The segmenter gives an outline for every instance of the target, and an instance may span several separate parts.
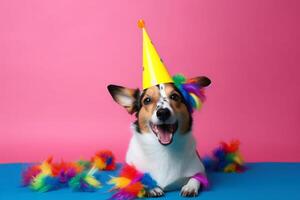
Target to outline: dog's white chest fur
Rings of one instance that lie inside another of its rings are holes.
[[[136,132],[133,127],[133,135],[130,142],[126,157],[126,162],[135,166],[139,170],[143,172],[148,172],[157,182],[159,186],[165,190],[173,190],[178,189],[184,185],[188,180],[189,178],[197,173],[205,173],[204,167],[197,154],[196,149],[195,141],[191,133],[188,133],[184,135],[177,133],[174,134],[173,142],[167,146],[160,144],[156,136],[152,133],[141,134]]]

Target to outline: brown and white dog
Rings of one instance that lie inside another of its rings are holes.
[[[148,172],[157,182],[159,187],[147,191],[149,196],[162,196],[165,191],[176,190],[181,188],[181,195],[186,196],[197,196],[201,185],[196,179],[191,177],[198,173],[205,174],[205,169],[197,153],[195,141],[191,131],[192,125],[192,116],[188,109],[187,103],[180,92],[173,83],[166,83],[153,86],[145,90],[140,94],[139,89],[131,89],[114,85],[109,85],[108,89],[114,100],[123,107],[131,114],[136,113],[136,122],[132,124],[132,128],[133,134],[127,151],[126,160],[127,163],[133,165],[139,170],[143,172]],[[202,87],[208,86],[211,82],[208,78],[203,76],[195,78]]]

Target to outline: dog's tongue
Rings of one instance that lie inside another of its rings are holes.
[[[152,131],[153,131],[156,135],[161,144],[166,145],[170,144],[172,141],[173,133],[174,133],[176,129],[176,125],[172,124],[163,124],[159,125],[151,124],[150,123]]]
[[[172,133],[166,132],[159,132],[158,134],[158,138],[162,144],[169,144],[171,141],[172,137]]]
[[[173,134],[172,135],[173,130],[170,129],[173,129],[168,127],[167,129],[159,127],[157,127],[158,131],[157,133],[158,137],[158,138],[162,144],[169,144],[171,142]]]

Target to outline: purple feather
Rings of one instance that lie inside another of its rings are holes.
[[[186,83],[188,84],[184,84],[182,85],[185,90],[192,93],[196,94],[197,96],[200,95],[199,90],[200,89],[198,85],[196,84],[190,83]]]
[[[65,171],[66,170],[61,170],[58,175],[58,177],[61,183],[66,183],[72,178],[77,175],[76,174],[76,173],[75,169],[71,168],[72,169],[69,169]]]
[[[193,178],[195,179],[200,183],[201,183],[202,186],[203,184],[204,189],[208,189],[209,187],[209,182],[206,176],[201,173],[198,173],[194,175]]]
[[[193,93],[197,96],[199,97],[202,102],[205,100],[205,96],[203,92],[205,90],[201,87],[198,86],[200,85],[193,83],[185,83],[187,84],[183,84],[182,87],[183,89],[189,93]]]
[[[136,198],[135,195],[129,193],[123,190],[121,190],[119,191],[112,196],[109,200],[132,200]]]

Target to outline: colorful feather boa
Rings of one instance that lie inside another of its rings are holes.
[[[122,169],[120,173],[119,177],[112,177],[108,184],[114,184],[114,186],[111,191],[116,191],[116,193],[109,199],[114,200],[132,200],[136,198],[138,198],[145,197],[146,193],[146,190],[152,189],[156,187],[157,185],[156,181],[153,179],[151,177],[148,173],[142,173],[140,172],[133,166],[125,164]]]
[[[79,191],[89,192],[94,191],[101,187],[101,184],[97,177],[97,172],[100,170],[114,170],[116,167],[114,156],[111,151],[99,151],[92,157],[90,161],[66,162],[54,163],[52,157],[49,158],[40,164],[34,165],[29,167],[23,172],[22,177],[22,185],[30,187],[33,191],[45,192],[65,187],[70,187],[74,190]]]
[[[212,156],[206,156],[203,158],[203,162],[207,170],[219,171],[226,172],[242,172],[246,169],[241,155],[239,149],[240,142],[237,140],[232,140],[232,141],[228,143],[222,142],[220,143],[219,147],[215,148],[212,153]]]
[[[52,157],[49,158],[40,164],[30,166],[22,173],[22,184],[30,188],[35,191],[44,192],[59,189],[65,187],[71,187],[74,191],[90,192],[95,191],[101,187],[101,183],[99,179],[99,171],[104,170],[115,170],[116,166],[114,156],[111,151],[99,151],[88,161],[81,160],[76,162],[66,162],[54,163]],[[111,191],[115,192],[110,199],[119,200],[132,200],[136,198],[146,197],[146,191],[157,187],[156,181],[147,173],[141,173],[133,166],[124,164],[120,172],[118,177],[112,177],[108,183],[114,185]],[[229,143],[221,142],[219,146],[213,150],[213,155],[204,157],[203,162],[207,170],[210,170],[226,172],[243,172],[245,168],[243,160],[239,152],[239,148],[240,142],[237,140],[233,140]],[[200,174],[193,176],[207,188],[208,186],[208,179]]]

